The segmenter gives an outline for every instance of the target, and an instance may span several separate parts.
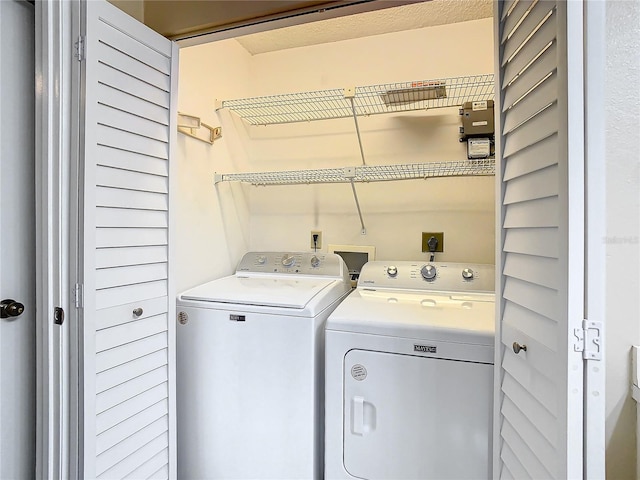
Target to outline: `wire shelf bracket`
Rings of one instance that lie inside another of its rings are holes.
[[[362,165],[366,165],[365,156],[358,122],[356,108],[354,99],[356,90],[354,86],[353,88],[348,88],[344,90],[344,97],[350,101],[358,142],[362,161]],[[355,188],[354,193],[355,195]],[[356,199],[357,202],[357,196]]]

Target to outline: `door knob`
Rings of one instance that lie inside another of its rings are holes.
[[[514,342],[512,347],[514,352],[514,353],[519,354],[521,350],[526,352],[527,351],[527,347],[526,345],[522,345],[517,342]]]
[[[24,311],[24,305],[11,299],[5,299],[0,302],[0,318],[7,318],[20,316]]]

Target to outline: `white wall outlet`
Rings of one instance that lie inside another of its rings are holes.
[[[321,249],[322,245],[322,232],[320,231],[311,231],[310,238],[310,248],[315,249]],[[317,235],[317,237],[313,236]],[[315,237],[315,242],[314,240]]]

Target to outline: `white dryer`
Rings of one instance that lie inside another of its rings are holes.
[[[334,254],[256,252],[245,254],[234,275],[209,282],[178,295],[178,315],[177,340],[178,479],[320,479],[322,474],[322,459],[324,324],[327,317],[351,290],[347,268],[341,258]]]
[[[375,261],[363,266],[356,290],[329,317],[326,326],[325,474],[326,480],[359,478],[370,480],[491,479],[494,337],[494,267],[490,265],[467,265],[448,263],[387,262]]]

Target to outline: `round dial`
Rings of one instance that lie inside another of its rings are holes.
[[[389,266],[387,269],[387,273],[390,277],[394,277],[397,276],[398,271],[396,266]]]
[[[315,255],[311,258],[310,263],[313,268],[318,267],[320,263],[320,259],[316,256]]]
[[[257,259],[257,263],[261,265],[265,264],[267,259],[266,256],[262,255],[259,255]]]
[[[295,262],[295,258],[294,256],[289,254],[285,254],[283,257],[281,262],[283,266],[288,267],[289,267],[293,266]]]
[[[433,280],[436,276],[437,271],[435,266],[428,264],[422,267],[420,272],[422,276],[425,280]]]
[[[464,268],[462,271],[462,277],[466,280],[472,280],[474,277],[474,271],[470,268]]]

